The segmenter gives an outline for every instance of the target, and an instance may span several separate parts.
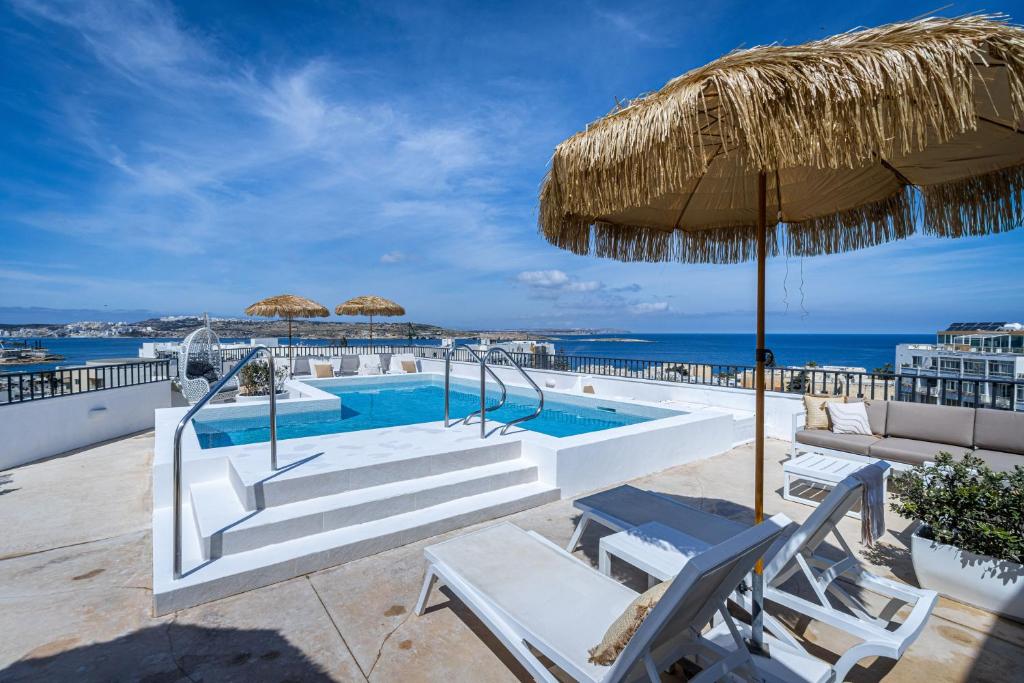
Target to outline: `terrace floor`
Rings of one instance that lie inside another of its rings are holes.
[[[315,680],[502,681],[528,678],[518,665],[459,602],[444,591],[435,591],[429,610],[421,618],[411,614],[422,581],[422,547],[460,531],[159,618],[151,617],[150,481],[153,438],[151,433],[130,437],[0,474],[0,660],[0,681],[51,679],[176,681],[181,680]],[[895,667],[887,659],[854,669],[851,681],[1024,681],[1024,626],[942,598],[922,636]],[[751,520],[752,447],[744,446],[712,459],[688,464],[633,481],[634,485],[662,491],[706,510],[747,521]],[[884,574],[914,582],[908,549],[908,522],[887,513],[888,532],[866,559]],[[576,517],[569,499],[515,514],[507,519],[565,545]],[[806,518],[812,508],[781,499],[781,464],[787,444],[773,441],[768,446],[766,509],[770,513],[783,512],[798,522]],[[825,659],[842,634],[812,627],[805,635]],[[597,527],[592,528],[578,554],[596,567]],[[849,540],[859,538],[859,521],[846,518],[842,530]],[[617,565],[624,579],[640,589],[642,578]]]

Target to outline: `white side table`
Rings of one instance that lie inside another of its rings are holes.
[[[816,507],[820,501],[797,495],[792,490],[792,482],[797,479],[804,480],[823,487],[834,486],[851,474],[869,463],[840,458],[813,452],[809,452],[784,462],[783,466],[784,476],[783,499]],[[887,468],[883,482],[883,499],[886,495],[888,480],[891,468]],[[851,510],[846,515],[859,519],[862,515],[857,511]]]
[[[599,544],[599,571],[610,576],[611,557],[614,556],[647,573],[650,585],[673,578],[680,572],[689,559],[708,549],[711,545],[699,539],[657,522],[651,522],[601,538]]]

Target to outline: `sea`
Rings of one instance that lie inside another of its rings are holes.
[[[754,334],[681,333],[671,334],[614,333],[610,334],[567,335],[551,337],[557,349],[567,354],[609,358],[717,364],[754,365]],[[871,371],[895,362],[895,345],[902,343],[934,343],[935,334],[768,334],[767,345],[774,353],[777,366],[803,365],[813,360],[816,364],[858,367]],[[165,338],[134,338],[42,338],[38,340],[52,352],[63,355],[65,359],[59,362],[7,367],[5,372],[21,372],[51,369],[105,359],[136,358],[143,342],[176,340]],[[390,340],[374,340],[375,344],[414,345],[440,345],[440,340]],[[302,339],[303,344],[337,344],[334,339]],[[366,345],[369,340],[349,339],[349,345]],[[245,340],[223,339],[225,343]]]

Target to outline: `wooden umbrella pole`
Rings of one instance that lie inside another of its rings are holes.
[[[373,318],[372,313],[369,316],[369,339],[370,345],[372,348],[373,332]]]
[[[289,357],[289,378],[294,378],[293,371],[294,366],[293,357],[292,332],[292,318],[288,316],[288,335]],[[274,378],[271,378],[272,386],[274,382]]]
[[[766,174],[762,172],[758,174],[757,255],[757,283],[755,409],[755,488],[754,501],[755,523],[761,523],[764,517],[763,502],[764,472],[764,412],[765,372],[768,353],[765,344],[765,306],[767,235],[766,214]],[[752,613],[752,648],[764,652],[763,635],[763,559],[758,559],[753,578]]]

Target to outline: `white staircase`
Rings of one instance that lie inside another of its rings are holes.
[[[402,453],[370,458],[327,452],[293,465],[284,464],[278,472],[268,476],[266,469],[248,471],[244,457],[227,461],[228,476],[190,484],[183,494],[183,578],[154,585],[155,612],[161,614],[294,577],[559,499],[559,490],[539,481],[537,467],[521,457],[521,441],[499,441],[480,446],[478,440],[436,452],[417,447]],[[171,562],[154,544],[154,562]]]

